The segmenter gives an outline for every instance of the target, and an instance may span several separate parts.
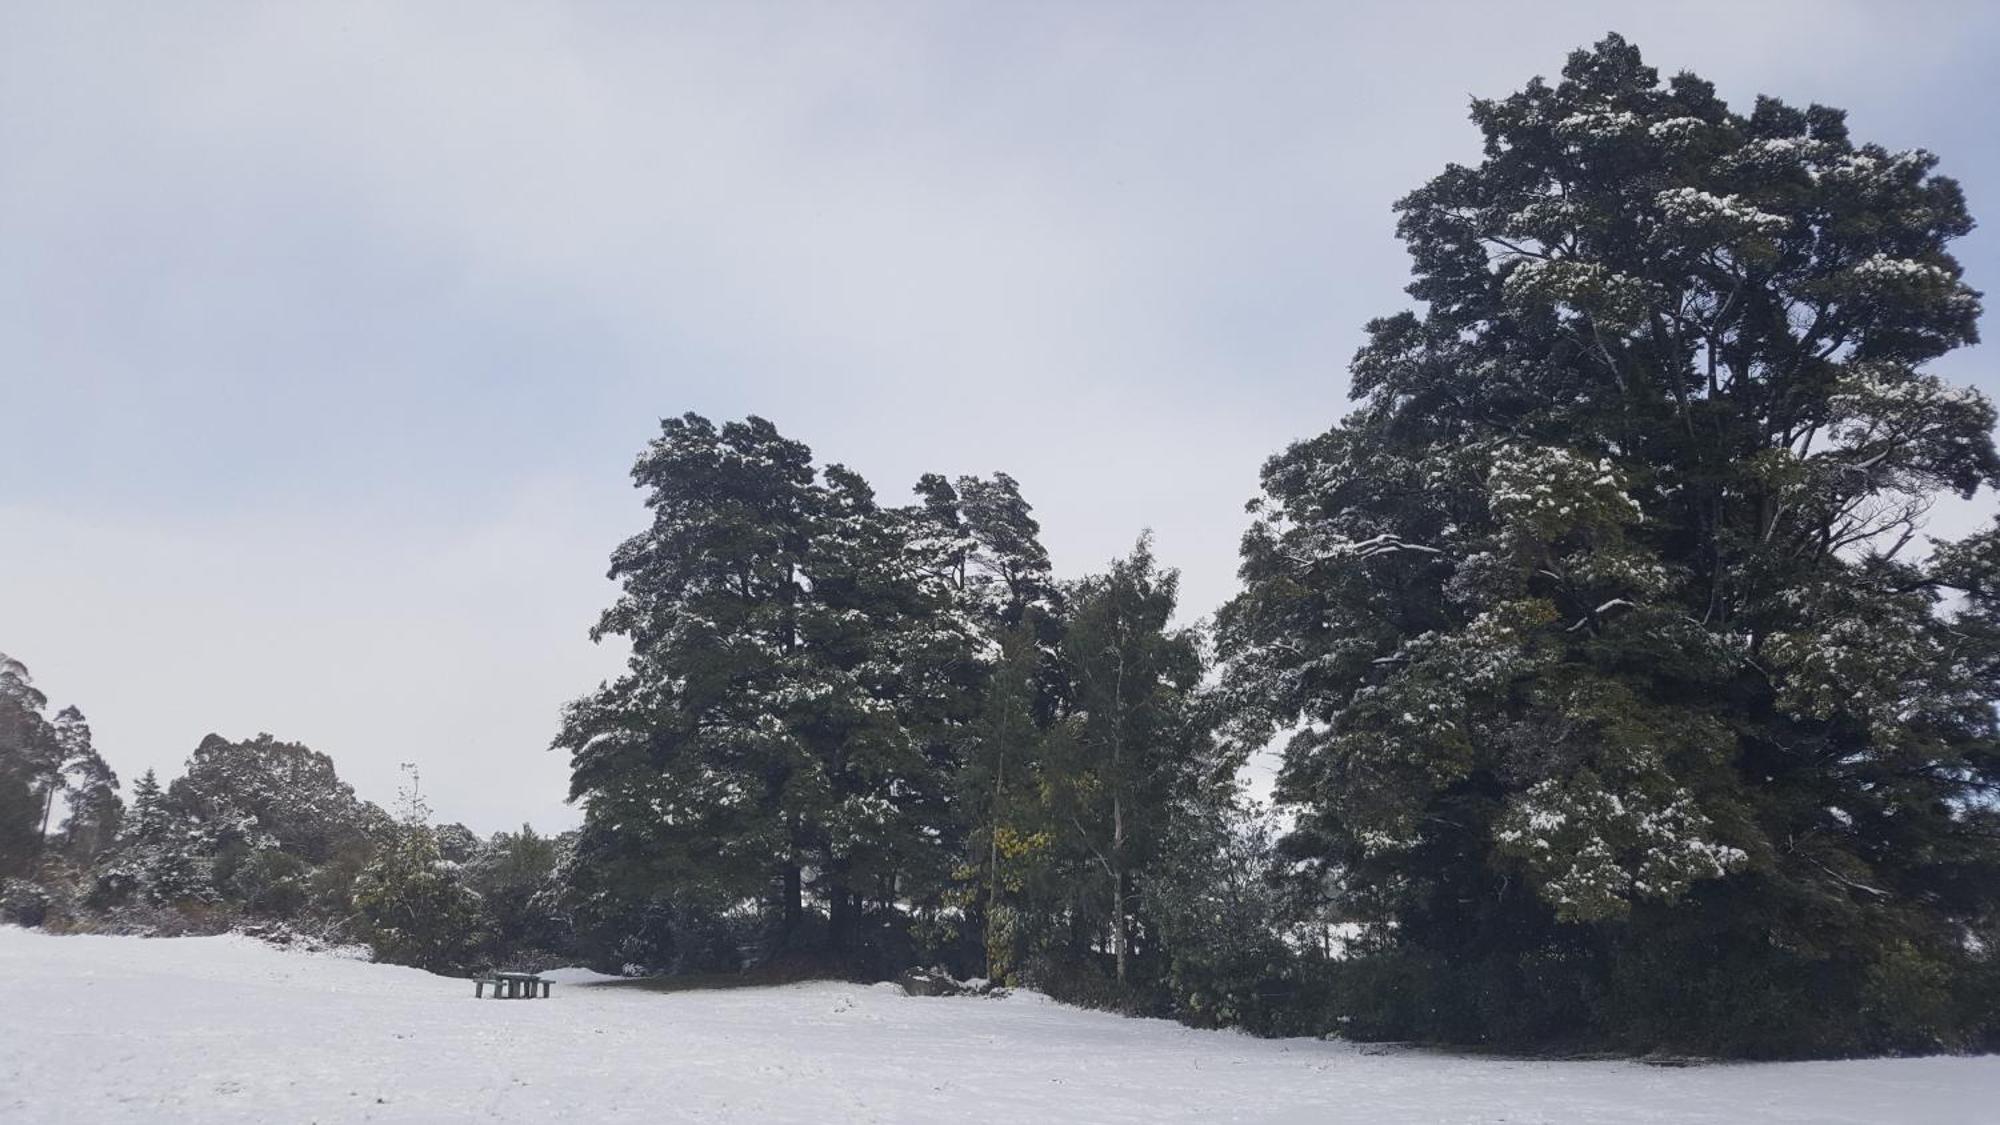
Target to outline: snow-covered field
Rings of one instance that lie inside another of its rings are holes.
[[[1611,1122],[1983,1122],[2000,1110],[2000,1057],[1662,1068],[1615,1062],[1526,1062],[1390,1052],[1309,1040],[1267,1041],[1069,1009],[1027,994],[1000,1000],[907,998],[893,988],[833,984],[669,994],[591,984],[589,973],[562,973],[550,1001],[474,1001],[470,983],[337,957],[280,951],[241,937],[170,939],[60,937],[0,927],[0,1118],[9,1121],[454,1121],[459,1120],[1012,1121]]]

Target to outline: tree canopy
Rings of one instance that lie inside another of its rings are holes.
[[[1990,637],[1939,602],[1945,587],[1986,589],[1985,542],[1919,557],[1919,533],[1930,498],[1995,483],[1992,406],[1926,371],[1925,363],[1974,339],[1979,303],[1947,247],[1972,228],[1961,191],[1930,154],[1855,143],[1839,110],[1762,98],[1744,115],[1689,73],[1664,81],[1617,35],[1571,57],[1560,80],[1472,106],[1486,158],[1444,172],[1397,204],[1422,308],[1375,321],[1352,369],[1355,413],[1271,460],[1243,555],[1244,592],[1220,618],[1237,737],[1245,746],[1289,729],[1279,794],[1303,811],[1290,848],[1338,875],[1347,907],[1391,950],[1441,971],[1383,1019],[1401,1032],[1469,1039],[1607,1035],[1708,1047],[1784,1050],[1769,1027],[1830,1004],[1816,1048],[1961,1042],[1979,1018],[1952,1004],[1973,929],[1990,921],[2000,887],[1991,805],[1996,783]]]

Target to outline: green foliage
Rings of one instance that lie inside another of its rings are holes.
[[[600,971],[681,974],[732,972],[745,968],[748,953],[762,945],[764,920],[745,911],[729,912],[726,904],[692,890],[679,890],[669,881],[649,876],[649,856],[636,836],[632,852],[619,853],[620,840],[591,839],[599,834],[620,836],[586,824],[559,856],[552,880],[554,891],[551,915],[560,921],[582,962]]]
[[[619,595],[592,632],[630,642],[626,671],[568,706],[559,735],[586,823],[562,839],[433,826],[415,795],[399,823],[355,797],[323,754],[273,739],[205,739],[167,793],[149,771],[126,813],[79,710],[47,711],[24,666],[0,656],[0,872],[8,917],[41,921],[72,910],[74,871],[91,871],[86,910],[354,919],[382,959],[438,969],[575,954],[608,969],[887,973],[921,960],[1040,987],[1064,999],[1264,1032],[1767,1057],[2000,1046],[2000,526],[1914,557],[1927,504],[2000,482],[1992,405],[1925,368],[1975,338],[1980,303],[1948,249],[1973,223],[1933,155],[1855,143],[1839,110],[1761,98],[1742,114],[1691,73],[1665,81],[1614,35],[1511,96],[1472,104],[1484,157],[1446,170],[1397,204],[1421,310],[1375,320],[1352,367],[1353,414],[1269,460],[1242,550],[1244,590],[1205,633],[1174,626],[1178,582],[1145,541],[1103,573],[1060,585],[1014,478],[925,475],[902,508],[761,419],[667,418],[632,470],[650,521],[611,555]],[[1236,767],[1274,739],[1284,744],[1276,797],[1297,816],[1282,836],[1235,791]]]
[[[377,960],[443,972],[463,969],[472,961],[478,936],[478,898],[465,882],[458,867],[444,859],[434,828],[414,818],[401,824],[395,836],[361,873],[354,887],[354,904]]]
[[[52,897],[46,888],[30,880],[9,877],[0,881],[0,922],[27,927],[41,926],[50,915],[52,904]]]
[[[235,743],[214,734],[204,737],[188,760],[185,771],[168,790],[173,809],[208,831],[230,867],[240,858],[230,853],[272,846],[314,865],[326,862],[379,822],[335,771],[331,758],[299,744],[283,742],[266,733]]]
[[[1752,1053],[1956,1048],[1991,1034],[1992,1020],[1948,999],[1988,968],[1967,938],[1994,916],[2000,880],[1990,801],[1996,786],[1991,542],[1946,545],[1928,566],[1903,559],[1931,495],[1994,483],[1993,409],[1979,394],[1945,385],[1921,365],[1973,339],[1978,300],[1945,247],[1972,227],[1958,185],[1934,174],[1935,157],[1853,143],[1840,111],[1761,99],[1749,115],[1732,112],[1699,77],[1660,78],[1616,35],[1571,57],[1561,80],[1472,107],[1487,144],[1482,163],[1449,169],[1397,205],[1425,311],[1377,320],[1352,370],[1357,412],[1269,461],[1242,567],[1247,589],[1218,618],[1229,735],[1244,749],[1289,731],[1278,795],[1302,814],[1287,849],[1343,886],[1341,908],[1387,937],[1340,974],[1357,1033],[1516,1044],[1572,1040]],[[1947,611],[1940,590],[1966,590],[1964,609]]]
[[[116,796],[117,778],[94,747],[88,722],[75,706],[65,707],[51,719],[42,714],[48,698],[36,688],[25,665],[0,652],[0,873],[28,873],[43,864],[64,859],[86,865],[112,842],[122,809]]]
[[[1198,634],[1170,626],[1176,606],[1177,576],[1158,567],[1144,538],[1130,556],[1062,590],[1058,616],[1038,621],[1032,616],[1004,633],[963,779],[968,808],[978,812],[969,874],[977,881],[988,976],[1036,987],[1071,1002],[1132,1010],[1173,1011],[1209,1023],[1250,1023],[1249,1007],[1223,996],[1222,976],[1246,971],[1224,952],[1235,935],[1202,935],[1196,899],[1221,892],[1233,839],[1227,831],[1195,831],[1197,825],[1220,824],[1230,800],[1227,765],[1214,755],[1211,717],[1198,692],[1205,665]],[[1275,939],[1264,945],[1275,961],[1285,958]]]
[[[1067,706],[1045,744],[1041,786],[1048,826],[1081,862],[1078,874],[1101,887],[1117,981],[1126,983],[1138,890],[1157,854],[1172,804],[1196,785],[1207,761],[1208,736],[1193,702],[1204,668],[1194,635],[1168,627],[1177,602],[1178,572],[1158,570],[1147,538],[1142,538],[1128,558],[1116,560],[1108,572],[1079,581],[1068,593],[1069,608],[1060,653],[1071,686]]]
[[[42,713],[48,698],[35,687],[26,666],[0,652],[0,876],[31,873],[41,851],[41,832],[49,784],[60,773],[60,751],[49,723]]]
[[[633,472],[652,509],[652,525],[618,549],[611,570],[625,591],[598,626],[633,643],[628,673],[572,705],[557,744],[573,755],[573,795],[587,806],[563,898],[579,944],[598,965],[738,966],[748,947],[777,960],[828,949],[843,972],[886,972],[933,960],[1119,1005],[1151,1004],[1165,977],[1168,952],[1145,895],[1170,808],[1197,799],[1227,766],[1214,757],[1208,712],[1198,704],[1204,661],[1197,635],[1172,628],[1177,578],[1156,565],[1147,542],[1104,574],[1059,588],[1018,485],[1007,475],[922,478],[912,507],[883,508],[862,479],[838,465],[814,472],[809,451],[758,418],[719,427],[692,415],[668,420]]]
[[[312,866],[303,858],[278,848],[255,849],[235,868],[226,886],[226,897],[242,903],[246,912],[281,919],[296,918],[305,912],[312,899]]]
[[[570,942],[553,904],[551,884],[564,853],[560,840],[539,835],[525,824],[518,833],[498,833],[475,852],[465,869],[466,884],[479,899],[485,940],[494,959],[502,960],[521,951],[560,951]]]
[[[826,906],[829,944],[839,951],[853,944],[865,901],[899,896],[920,901],[941,895],[954,864],[948,803],[956,728],[967,719],[979,668],[974,624],[954,611],[940,567],[918,547],[924,513],[881,508],[862,479],[837,465],[815,474],[809,451],[757,418],[720,427],[692,415],[668,420],[633,472],[648,497],[653,524],[614,553],[612,571],[625,590],[595,631],[628,637],[633,649],[628,673],[571,706],[556,744],[573,755],[573,796],[585,802],[589,824],[579,843],[580,861],[617,869],[627,898],[709,901],[722,910],[753,899],[770,904],[773,951],[797,940],[807,891]]]
[[[1314,946],[1327,929],[1286,887],[1270,824],[1256,811],[1238,804],[1225,789],[1186,798],[1166,813],[1160,847],[1142,893],[1142,910],[1157,932],[1166,968],[1161,983],[1171,1013],[1195,1025],[1238,1027],[1265,1035],[1311,1035],[1323,1032],[1331,1019],[1331,962],[1325,945]]]
[[[485,843],[462,825],[429,828],[427,813],[414,802],[403,825],[353,794],[324,754],[265,735],[238,743],[211,734],[195,749],[184,775],[165,790],[150,770],[135,784],[130,812],[117,798],[117,778],[92,746],[89,727],[75,707],[44,718],[46,702],[17,661],[0,662],[0,858],[35,877],[15,881],[10,917],[52,927],[156,933],[213,932],[251,919],[343,938],[366,936],[387,958],[438,967],[564,956],[573,944],[557,878],[558,844],[527,829]],[[64,810],[60,828],[43,838],[42,825]]]
[[[134,803],[115,846],[97,868],[89,901],[100,907],[115,907],[134,901],[161,907],[196,907],[215,903],[219,898],[207,841],[200,829],[170,805],[152,770],[148,770],[134,786]]]
[[[122,824],[125,808],[117,793],[119,781],[106,762],[93,750],[76,758],[66,770],[70,784],[67,800],[68,810],[60,832],[61,851],[71,863],[88,866],[114,845]]]
[[[980,712],[968,732],[968,750],[957,776],[959,815],[968,822],[967,859],[960,898],[972,907],[986,977],[998,981],[1010,980],[1020,971],[1026,935],[1019,906],[1027,870],[1038,866],[1051,838],[1030,826],[1039,823],[1037,778],[1046,731],[1036,714],[1042,709],[1042,672],[1052,657],[1039,643],[1036,622],[1026,621],[1000,632],[998,657],[980,703]],[[945,944],[947,933],[932,937],[933,944]]]

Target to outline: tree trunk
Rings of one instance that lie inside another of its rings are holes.
[[[782,920],[778,949],[782,950],[790,947],[802,915],[802,878],[799,864],[789,861],[783,869]]]
[[[990,978],[992,974],[991,957],[994,911],[999,899],[998,852],[998,833],[1000,829],[1000,809],[1005,777],[1004,741],[999,755],[989,817],[989,878],[985,901],[981,906],[982,922],[981,930],[983,938],[981,952],[985,974]]]
[[[1112,850],[1114,874],[1114,891],[1113,938],[1116,962],[1116,979],[1121,986],[1126,983],[1129,938],[1126,909],[1128,895],[1129,873],[1124,866],[1121,852],[1124,839],[1124,826],[1121,797],[1114,791],[1113,807],[1114,827]]]
[[[845,875],[831,874],[828,901],[829,931],[828,946],[835,953],[845,953],[851,948],[854,923],[853,894],[845,884]]]
[[[1126,919],[1128,873],[1125,866],[1123,851],[1125,831],[1122,803],[1123,776],[1122,763],[1122,748],[1125,717],[1123,695],[1123,686],[1126,670],[1122,619],[1119,624],[1118,661],[1114,686],[1113,741],[1113,833],[1111,852],[1114,881],[1113,935],[1116,963],[1116,980],[1122,986],[1127,982],[1128,934]]]
[[[61,775],[59,770],[51,775],[45,799],[43,815],[41,819],[40,832],[37,845],[37,853],[45,851],[54,802],[60,785]]]

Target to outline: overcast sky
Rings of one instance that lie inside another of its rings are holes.
[[[622,655],[585,637],[613,589],[602,577],[609,549],[644,521],[625,471],[664,414],[762,415],[898,499],[921,472],[1010,472],[1021,480],[1064,575],[1098,566],[1152,526],[1163,559],[1183,569],[1187,617],[1205,615],[1233,591],[1236,544],[1262,459],[1345,412],[1345,368],[1366,319],[1406,304],[1390,203],[1451,161],[1477,158],[1467,97],[1503,95],[1614,28],[1664,71],[1696,69],[1744,109],[1757,91],[1848,107],[1857,139],[1937,150],[1983,216],[2000,216],[2000,6],[1984,4],[1054,3],[91,4],[0,0],[0,648],[27,662],[55,703],[81,705],[115,769],[173,774],[204,733],[273,733],[329,753],[363,796],[389,803],[401,761],[417,762],[437,815],[480,829],[571,826],[566,759],[546,750],[561,704],[615,671]],[[1974,286],[2000,288],[2000,241],[1982,231],[1959,245]],[[1952,357],[1945,370],[1994,391],[1990,346]],[[1961,527],[1993,506],[1985,498],[1946,517]]]

